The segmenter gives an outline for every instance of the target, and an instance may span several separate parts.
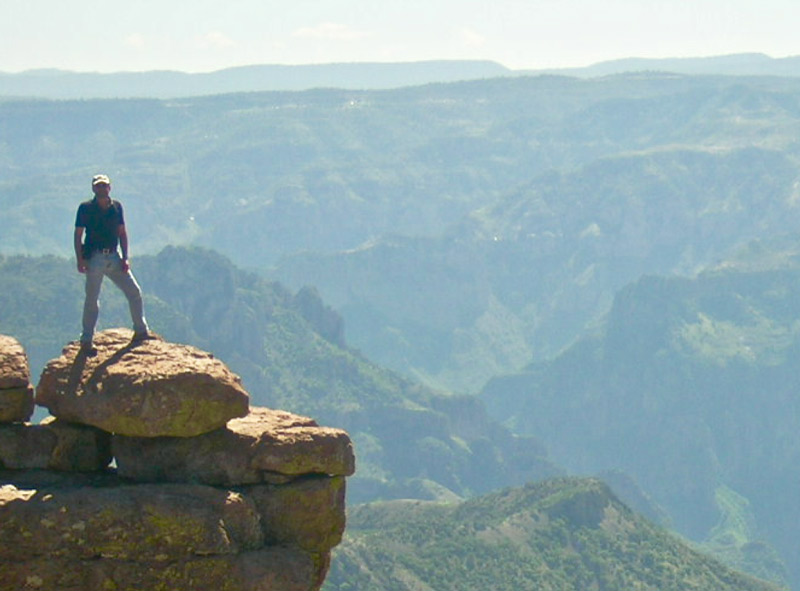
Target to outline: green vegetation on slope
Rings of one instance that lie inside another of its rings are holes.
[[[800,546],[795,525],[799,518],[797,459],[800,455],[800,410],[797,394],[800,389],[800,299],[800,269],[794,262],[798,248],[796,241],[769,257],[763,244],[749,251],[746,264],[728,264],[692,279],[645,277],[619,292],[602,331],[576,345],[551,362],[532,365],[525,372],[492,380],[481,395],[492,415],[521,433],[534,433],[547,443],[551,456],[574,473],[596,473],[603,470],[619,470],[632,476],[670,516],[677,530],[751,572],[779,574],[778,560],[769,546],[777,550],[794,586],[800,585]]]
[[[157,255],[136,258],[132,264],[145,293],[146,312],[153,329],[167,339],[192,344],[214,353],[242,377],[254,405],[285,409],[313,417],[321,423],[348,429],[356,445],[358,470],[348,485],[350,502],[384,498],[456,498],[559,473],[534,437],[516,437],[488,418],[482,404],[474,398],[435,392],[374,364],[345,345],[342,321],[310,288],[293,294],[281,286],[236,268],[228,259],[211,251],[168,247]],[[34,381],[48,360],[57,356],[66,343],[78,337],[84,284],[71,261],[54,257],[0,257],[0,333],[17,337],[29,353]],[[124,298],[107,282],[101,298],[101,327],[127,326],[130,322]]]
[[[734,572],[717,561],[695,551],[674,536],[642,519],[622,504],[597,480],[566,479],[546,481],[450,505],[407,501],[363,505],[349,510],[347,539],[336,549],[332,569],[324,587],[325,591],[407,591],[423,589],[434,591],[518,591],[522,590],[553,591],[597,590],[682,591],[689,589],[723,591],[767,591],[779,588]]]

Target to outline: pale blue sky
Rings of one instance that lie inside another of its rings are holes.
[[[582,66],[622,57],[689,57],[760,51],[777,58],[800,54],[800,3],[795,0],[694,0],[690,1],[632,0],[119,0],[2,0],[0,7],[0,72],[14,72],[41,67],[100,72],[166,69],[199,72],[240,65],[322,63],[368,61],[412,61],[434,59],[489,59],[514,69]]]

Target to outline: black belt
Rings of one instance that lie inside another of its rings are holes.
[[[118,250],[114,249],[107,248],[105,249],[97,249],[93,252],[95,252],[103,254],[116,254]]]

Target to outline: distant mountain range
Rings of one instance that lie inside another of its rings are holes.
[[[656,71],[695,75],[775,76],[800,76],[800,56],[793,56],[782,58],[775,58],[759,53],[739,54],[705,57],[650,59],[652,58],[628,58],[601,62],[587,67],[579,68],[555,69],[544,71],[539,70],[530,72],[538,74],[547,73],[583,77],[592,77],[634,72]]]
[[[763,54],[748,53],[713,57],[652,59],[646,58],[630,58],[601,62],[587,67],[540,70],[513,70],[493,61],[440,60],[400,63],[343,63],[300,65],[257,65],[237,67],[204,73],[189,73],[173,71],[119,72],[114,73],[78,72],[51,69],[31,70],[18,73],[0,73],[0,97],[64,99],[99,98],[169,98],[245,92],[280,91],[294,91],[322,88],[373,90],[481,79],[530,75],[560,75],[576,77],[595,77],[634,72],[656,71],[686,74],[762,76],[800,76],[800,56],[773,58]]]
[[[427,61],[411,63],[347,63],[316,65],[257,65],[231,68],[207,73],[188,73],[173,71],[98,73],[55,70],[33,70],[15,74],[0,73],[0,97],[35,97],[59,99],[92,98],[167,98],[210,95],[243,92],[280,91],[294,91],[319,88],[368,89],[384,89],[418,85],[510,76],[514,73],[501,65],[490,61]]]

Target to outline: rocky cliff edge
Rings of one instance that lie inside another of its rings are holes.
[[[96,335],[97,356],[83,356],[77,343],[69,343],[60,357],[46,364],[34,393],[24,348],[13,337],[0,337],[0,590],[135,590],[148,589],[236,591],[312,591],[320,589],[329,565],[331,548],[340,542],[345,526],[345,478],[355,470],[352,442],[343,430],[318,426],[312,419],[277,410],[249,407],[249,397],[237,376],[211,354],[157,338],[133,344],[130,331],[115,328]],[[29,423],[35,404],[46,407],[52,415],[37,425]]]

